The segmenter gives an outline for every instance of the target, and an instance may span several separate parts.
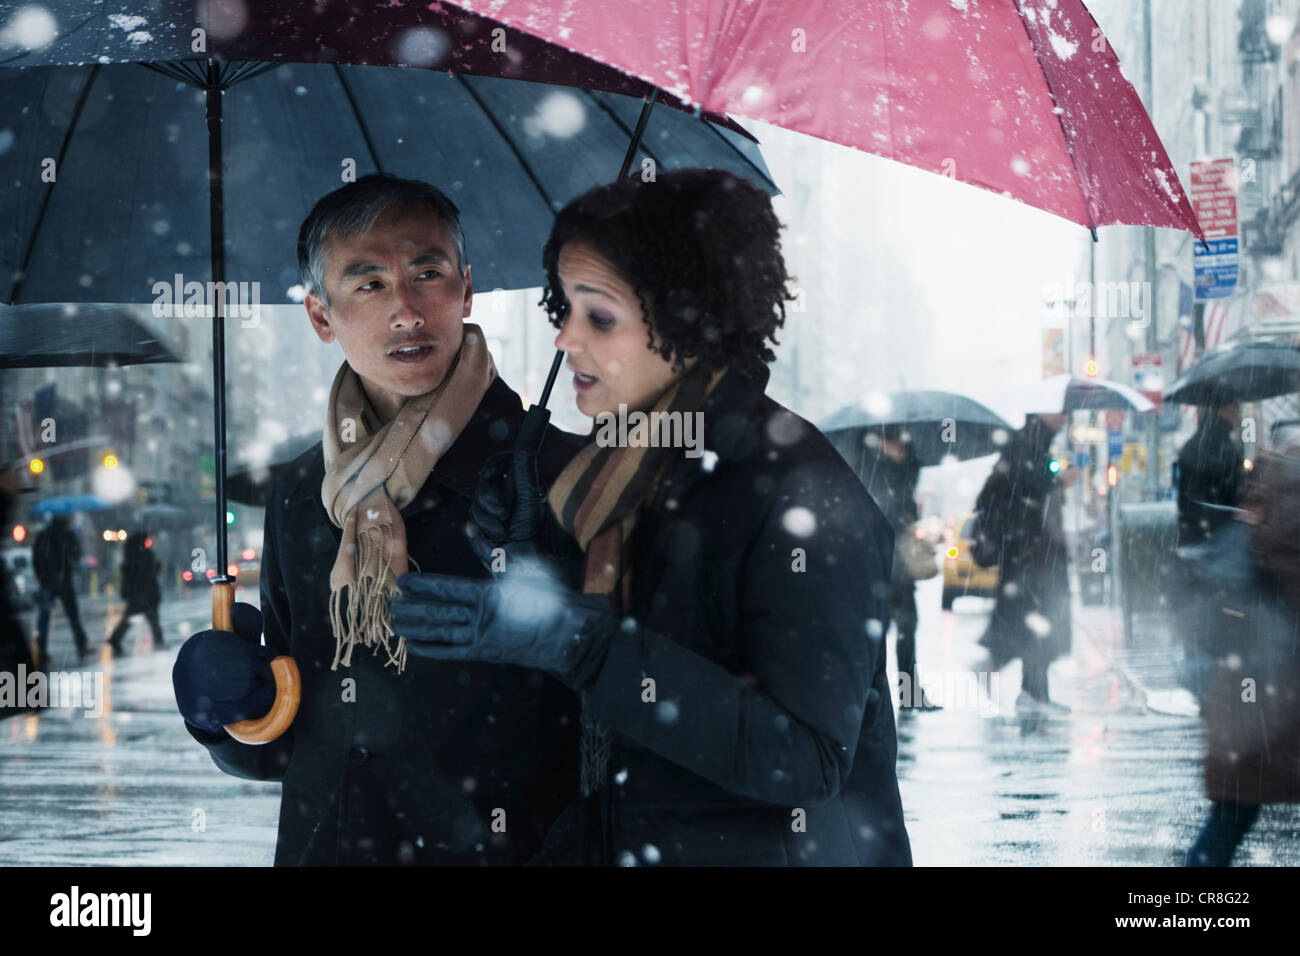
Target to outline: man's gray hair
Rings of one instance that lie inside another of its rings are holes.
[[[445,225],[455,245],[458,271],[463,275],[468,263],[464,237],[459,218],[459,209],[445,194],[430,184],[419,180],[405,179],[383,173],[368,174],[325,195],[316,203],[300,228],[297,249],[300,279],[307,292],[317,294],[329,308],[328,294],[324,286],[326,263],[325,245],[331,236],[346,237],[368,232],[382,215],[390,209],[427,209],[437,215]]]

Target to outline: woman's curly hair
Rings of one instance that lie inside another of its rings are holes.
[[[780,224],[765,192],[731,173],[714,169],[682,169],[658,174],[657,181],[643,182],[638,176],[597,187],[574,199],[559,212],[542,255],[547,278],[541,302],[554,326],[561,327],[570,309],[558,276],[558,257],[564,244],[582,240],[610,262],[637,292],[648,331],[648,346],[680,371],[692,356],[711,371],[727,365],[753,377],[775,358],[776,330],[785,324],[786,302],[794,300],[780,246]]]

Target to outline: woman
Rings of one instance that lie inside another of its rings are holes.
[[[684,169],[647,184],[633,179],[594,189],[561,210],[543,254],[548,279],[543,300],[574,375],[578,408],[598,421],[593,437],[551,488],[545,509],[527,454],[516,454],[511,482],[480,488],[477,524],[489,543],[505,543],[506,569],[495,583],[413,574],[399,580],[405,594],[391,601],[393,625],[415,652],[447,659],[490,660],[545,669],[578,691],[584,700],[581,803],[550,839],[550,859],[599,863],[730,864],[911,864],[895,773],[896,741],[883,649],[892,540],[888,524],[842,459],[814,427],[763,394],[776,333],[790,299],[777,222],[766,194],[722,171]],[[585,552],[575,592],[534,571],[519,545],[557,520]],[[633,412],[676,414],[678,448],[636,432]],[[565,839],[577,834],[577,857],[563,857]],[[703,440],[691,446],[689,424],[702,422]],[[609,424],[626,416],[625,442]]]
[[[1196,583],[1192,605],[1200,624],[1200,644],[1210,649],[1214,663],[1206,684],[1202,712],[1206,727],[1207,751],[1204,768],[1206,794],[1213,803],[1207,819],[1184,865],[1226,867],[1264,804],[1300,802],[1300,456],[1294,447],[1281,454],[1266,452],[1258,458],[1243,507],[1206,542],[1181,552]]]
[[[1047,670],[1054,659],[1069,652],[1071,645],[1071,615],[1067,565],[1068,555],[1062,520],[1060,479],[1050,468],[1052,439],[1065,423],[1066,416],[1029,414],[1024,427],[1011,438],[977,498],[977,534],[995,542],[1000,579],[994,611],[980,643],[989,650],[989,669],[997,671],[1018,656],[1022,661],[1022,688],[1016,703],[1017,712],[1050,716],[1069,713],[1069,708],[1050,699]]]

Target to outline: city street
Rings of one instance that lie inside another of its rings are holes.
[[[1051,669],[1053,697],[1073,708],[1064,718],[1017,717],[1018,661],[992,678],[977,678],[983,653],[977,644],[991,603],[977,598],[959,598],[952,613],[939,610],[939,578],[919,585],[921,680],[946,709],[900,717],[899,778],[916,865],[1179,865],[1208,807],[1200,783],[1201,728],[1174,682],[1174,652],[1149,628],[1133,648],[1124,648],[1116,610],[1076,606],[1073,654]],[[0,864],[267,865],[273,860],[279,785],[238,780],[220,773],[183,729],[172,698],[169,670],[180,639],[206,624],[209,603],[203,595],[164,603],[162,617],[169,647],[154,652],[143,620],[136,621],[127,642],[133,653],[115,661],[105,652],[82,665],[104,675],[105,699],[101,717],[64,707],[0,722]],[[1237,865],[1295,865],[1300,862],[1300,808],[1294,805],[1266,807],[1239,852]],[[56,610],[51,642],[52,667],[69,670],[76,658],[62,613]],[[115,621],[121,606],[85,603],[87,631],[99,639]],[[973,697],[972,685],[993,692]]]

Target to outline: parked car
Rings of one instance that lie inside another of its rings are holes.
[[[13,607],[20,612],[34,609],[38,587],[32,565],[32,549],[29,547],[5,548],[0,554],[6,570],[6,577],[10,584]]]
[[[942,605],[943,610],[950,610],[956,597],[969,595],[995,597],[999,586],[999,568],[995,566],[985,568],[976,564],[970,556],[970,541],[975,518],[974,513],[970,513],[962,520],[960,528],[948,542],[944,551]]]

